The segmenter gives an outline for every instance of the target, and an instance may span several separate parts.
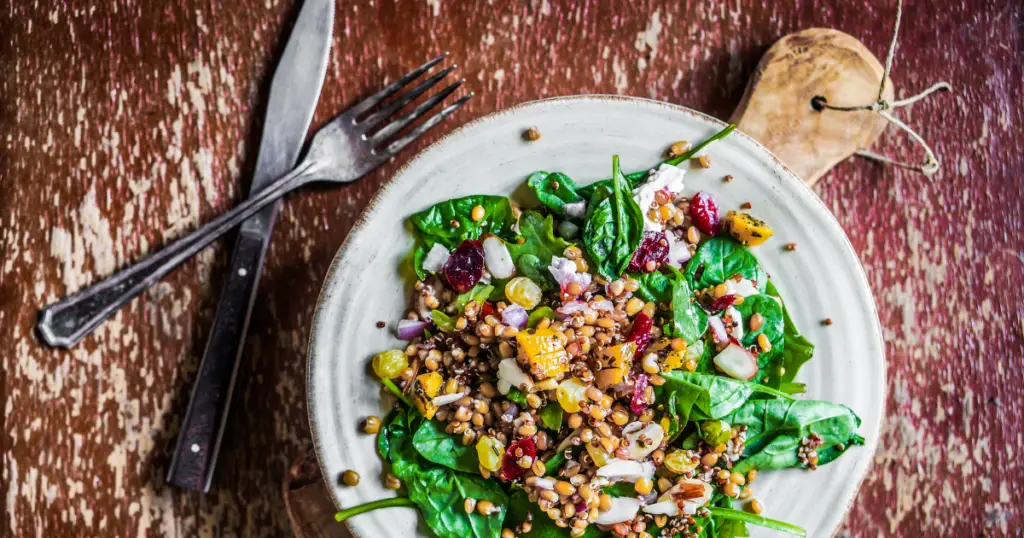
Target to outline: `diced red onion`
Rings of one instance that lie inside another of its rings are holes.
[[[528,314],[525,309],[525,308],[517,304],[512,304],[504,309],[502,313],[502,322],[506,325],[512,326],[518,329],[522,329],[526,327],[528,320]]]
[[[609,311],[609,312],[614,310],[614,304],[609,300],[601,300],[599,301],[593,301],[592,304],[593,309],[598,310],[605,311]]]
[[[692,255],[686,243],[683,241],[676,239],[674,233],[667,233],[666,238],[669,244],[669,250],[667,259],[667,263],[678,268],[684,263],[690,259]]]
[[[590,286],[592,278],[590,274],[585,272],[583,273],[578,272],[575,262],[562,257],[554,256],[548,268],[549,271],[558,283],[563,293],[565,294],[568,284],[575,282],[579,284],[584,291]]]
[[[578,301],[569,301],[556,309],[556,312],[563,317],[570,317],[575,314],[581,312],[583,313],[594,312],[586,302]]]
[[[429,322],[404,319],[398,322],[397,333],[399,339],[406,340],[411,340],[422,335],[427,327],[429,326]]]
[[[635,379],[632,399],[630,404],[630,408],[635,414],[639,415],[645,411],[649,404],[644,398],[644,393],[649,384],[648,376],[645,374],[639,374]]]
[[[710,316],[708,319],[708,323],[709,327],[712,331],[715,342],[720,343],[728,341],[728,334],[724,325],[720,317],[714,316]]]

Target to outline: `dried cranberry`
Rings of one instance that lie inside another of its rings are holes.
[[[709,310],[712,312],[719,312],[735,304],[737,295],[733,294],[729,294],[715,299],[709,306]]]
[[[472,289],[483,276],[484,268],[484,255],[481,243],[475,240],[464,240],[454,251],[450,256],[444,267],[445,277],[454,290],[460,293],[464,293]]]
[[[494,306],[491,302],[487,301],[482,306],[480,310],[480,317],[485,318],[489,315],[498,317],[498,313]]]
[[[529,456],[533,460],[536,456],[536,446],[533,437],[528,437],[512,443],[508,448],[503,458],[500,473],[502,478],[509,481],[516,480],[525,474],[526,469],[519,465],[519,459],[525,456]]]
[[[693,196],[690,203],[690,217],[696,227],[705,234],[714,235],[718,233],[720,227],[719,212],[718,206],[711,194],[701,191]]]
[[[667,261],[669,250],[669,246],[664,233],[660,232],[646,231],[627,269],[634,272],[652,272],[660,265]],[[648,262],[655,262],[654,266],[648,268]]]
[[[632,401],[631,399],[630,408],[633,413],[639,415],[647,408],[649,404],[644,397],[644,393],[649,385],[649,380],[647,374],[639,374],[636,378],[634,383]]]
[[[635,342],[637,347],[636,351],[634,356],[639,357],[647,347],[651,339],[651,333],[653,325],[652,319],[646,314],[642,312],[635,317],[629,334],[628,341]]]

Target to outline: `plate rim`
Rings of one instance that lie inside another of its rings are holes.
[[[530,108],[554,103],[593,102],[631,102],[686,114],[722,128],[730,124],[708,114],[677,104],[647,98],[610,94],[576,94],[525,101],[484,115],[466,122],[424,147],[385,180],[361,212],[336,252],[325,274],[316,300],[306,347],[306,413],[317,463],[330,498],[336,509],[340,509],[339,500],[324,471],[318,424],[314,414],[313,361],[316,330],[320,323],[329,283],[334,281],[342,257],[348,250],[352,236],[367,223],[371,214],[390,188],[427,154],[449,140],[481,124]],[[780,168],[784,181],[793,181],[833,221],[841,233],[842,246],[856,262],[856,277],[861,283],[860,291],[870,299],[872,317],[870,327],[875,336],[875,343],[881,354],[882,362],[881,374],[882,390],[880,410],[875,425],[878,435],[866,445],[868,463],[856,478],[857,483],[841,517],[829,532],[834,538],[849,514],[864,482],[874,465],[873,461],[882,435],[888,400],[888,362],[884,337],[875,299],[862,262],[844,229],[830,209],[813,190],[783,162],[756,139],[737,128],[730,136],[740,136],[753,145],[755,151],[760,151]],[[364,536],[346,522],[342,523],[355,538]]]

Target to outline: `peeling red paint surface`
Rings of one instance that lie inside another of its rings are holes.
[[[288,528],[279,485],[290,461],[309,444],[303,383],[307,332],[322,278],[338,246],[375,190],[419,147],[353,186],[305,191],[290,198],[275,229],[213,491],[202,497],[166,488],[163,478],[215,306],[227,253],[222,241],[146,293],[71,352],[43,349],[32,333],[37,307],[96,280],[227,209],[245,193],[255,153],[263,88],[294,7],[288,2],[148,2],[121,0],[105,4],[12,2],[0,15],[0,248],[0,396],[4,401],[3,532],[16,536],[282,535]],[[893,79],[902,97],[944,78],[955,90],[898,112],[927,137],[944,162],[940,175],[932,179],[854,159],[841,164],[815,187],[848,232],[866,268],[885,330],[889,368],[888,418],[874,466],[841,531],[842,536],[965,536],[1014,534],[1024,523],[1020,506],[1024,360],[1022,201],[1024,95],[1024,6],[1018,2],[956,2],[940,6],[912,3],[906,7]],[[335,47],[316,123],[441,50],[451,51],[476,98],[444,128],[524,100],[574,93],[620,93],[662,99],[728,118],[761,54],[780,36],[811,26],[833,26],[856,36],[881,57],[888,44],[896,4],[761,2],[481,2],[380,0],[338,7]],[[917,155],[913,146],[889,131],[878,146],[885,153]]]

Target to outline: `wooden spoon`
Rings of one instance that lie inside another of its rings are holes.
[[[814,185],[820,177],[856,151],[870,146],[886,128],[888,122],[872,111],[839,112],[830,110],[816,111],[811,104],[812,97],[825,96],[831,106],[851,106],[869,104],[877,99],[879,85],[884,72],[882,64],[860,41],[846,33],[833,29],[813,28],[785,36],[773,45],[761,59],[731,120],[741,130],[759,141],[809,185]],[[893,97],[893,88],[890,80],[886,85],[884,96],[890,101]]]

